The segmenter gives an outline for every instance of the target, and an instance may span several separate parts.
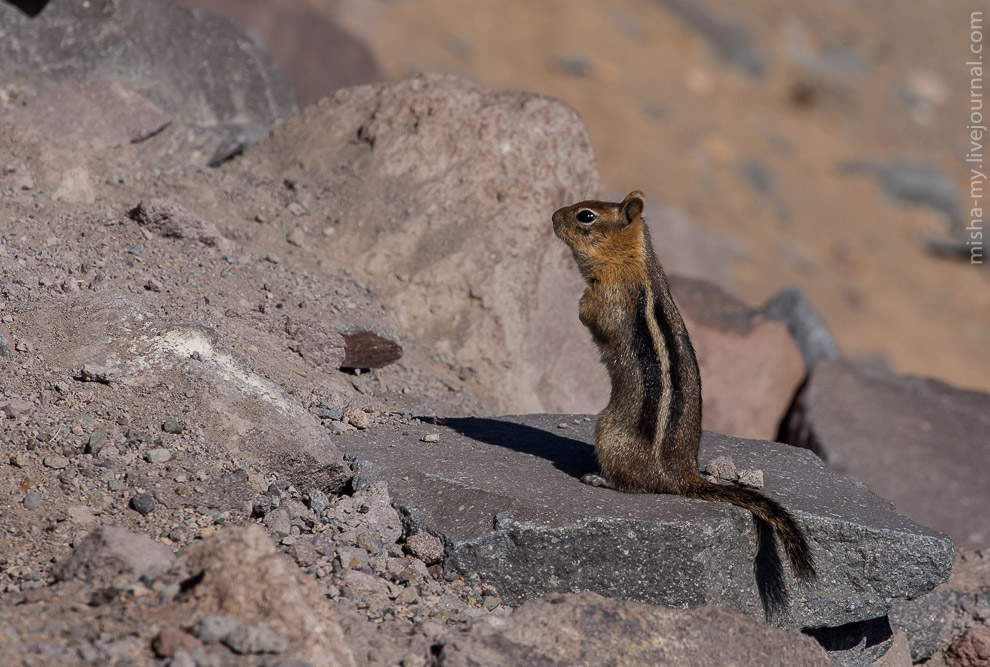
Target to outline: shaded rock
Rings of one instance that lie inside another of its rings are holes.
[[[85,81],[67,81],[27,99],[5,116],[5,120],[17,124],[31,124],[54,142],[97,148],[113,148],[130,143],[137,143],[159,132],[172,121],[171,116],[130,87],[120,81],[110,80]]]
[[[804,629],[805,634],[815,638],[821,646],[827,650],[830,658],[840,667],[865,667],[884,657],[893,643],[893,633],[887,616],[847,623],[836,627],[823,627]]]
[[[896,602],[889,613],[890,623],[893,628],[906,634],[910,646],[912,659],[920,661],[929,658],[941,648],[948,618],[948,608],[953,607],[958,596],[951,591],[935,590],[914,600]]]
[[[447,549],[445,570],[465,573],[478,572],[511,606],[556,591],[580,589],[667,606],[720,605],[763,619],[753,573],[756,537],[750,513],[733,506],[669,496],[623,494],[580,484],[579,476],[597,469],[592,449],[594,422],[581,420],[561,436],[559,414],[492,419],[448,419],[445,426],[375,426],[371,437],[346,434],[337,439],[338,447],[357,458],[357,485],[385,479],[412,532],[427,530],[442,537]],[[835,626],[884,616],[895,600],[917,597],[947,578],[953,564],[950,540],[895,513],[892,507],[856,483],[831,472],[812,454],[777,443],[753,442],[705,432],[700,460],[729,455],[741,467],[764,470],[767,493],[792,511],[806,529],[819,566],[820,584],[808,587],[789,585],[793,603],[784,625],[791,627]],[[418,442],[427,429],[442,432],[439,443]]]
[[[488,616],[474,623],[466,633],[450,638],[443,646],[440,661],[446,666],[536,664],[550,666],[627,664],[632,665],[793,665],[826,667],[833,664],[822,648],[812,639],[797,632],[775,628],[723,609],[704,607],[691,610],[670,609],[603,597],[591,592],[576,594],[555,594],[525,603],[510,616]]]
[[[324,604],[322,592],[317,584],[277,551],[260,526],[250,525],[245,528],[229,528],[194,546],[176,563],[176,567],[202,574],[197,584],[176,603],[176,611],[189,618],[218,615],[236,619],[240,625],[262,626],[287,641],[284,646],[276,642],[258,642],[259,632],[254,632],[252,642],[246,634],[244,648],[281,648],[292,657],[308,660],[315,666],[356,665],[354,657],[345,643],[341,629]],[[236,627],[227,630],[220,641],[228,642],[240,630]]]
[[[57,580],[81,579],[91,583],[105,583],[122,574],[133,574],[136,578],[141,575],[158,573],[167,569],[175,558],[169,548],[140,533],[133,532],[121,526],[105,525],[96,528],[64,559],[54,567],[53,572]]]
[[[194,160],[203,163],[225,145],[227,154],[257,140],[296,110],[291,89],[259,45],[230,20],[204,12],[189,10],[167,0],[96,0],[85,3],[51,3],[32,20],[6,4],[0,4],[0,22],[6,30],[0,45],[0,78],[23,81],[43,90],[63,83],[113,79],[125,83],[182,123],[170,137]]]
[[[990,469],[990,450],[985,446],[990,427],[990,395],[958,389],[935,380],[897,375],[842,359],[821,361],[814,369],[789,418],[785,434],[787,442],[821,453],[832,467],[865,483],[872,491],[895,502],[899,511],[918,522],[949,534],[961,547],[977,548],[990,546],[990,528],[982,510],[990,505],[990,485],[986,484],[985,471]]]
[[[182,0],[183,5],[206,9],[231,18],[247,28],[260,39],[280,70],[291,83],[298,106],[303,107],[340,88],[385,80],[372,51],[366,43],[323,13],[308,5],[291,0]]]
[[[581,286],[568,249],[551,234],[550,215],[555,208],[600,193],[601,185],[587,132],[576,112],[558,101],[533,94],[493,91],[449,75],[427,74],[394,83],[343,89],[291,119],[234,168],[300,182],[325,192],[323,206],[339,220],[331,243],[320,253],[356,268],[379,289],[404,335],[414,340],[429,340],[441,361],[476,369],[469,383],[495,405],[515,410],[592,408],[604,404],[607,394],[605,373],[576,313]]]
[[[798,288],[787,288],[777,293],[763,306],[763,310],[772,318],[784,324],[798,348],[804,361],[805,368],[809,371],[818,361],[837,357],[840,353],[838,348],[822,318]]]
[[[140,203],[128,213],[129,217],[140,225],[157,234],[166,238],[187,239],[195,240],[205,245],[217,248],[222,251],[228,251],[234,247],[232,242],[222,236],[214,223],[203,219],[171,200],[162,198],[154,198]]]
[[[706,281],[671,276],[671,291],[687,326],[696,351],[702,376],[703,426],[707,429],[736,436],[771,440],[776,439],[781,421],[791,405],[794,394],[806,374],[796,346],[784,326]]]

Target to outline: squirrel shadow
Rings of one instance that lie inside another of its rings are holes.
[[[554,465],[557,469],[577,479],[588,473],[597,473],[599,468],[593,445],[577,439],[560,435],[546,430],[518,423],[487,418],[465,417],[467,418],[444,418],[443,423],[465,437],[485,443],[544,458]]]
[[[599,473],[599,467],[593,445],[577,439],[560,435],[547,430],[513,422],[487,418],[468,417],[464,418],[446,418],[443,423],[464,436],[481,442],[544,458],[553,464],[557,469],[578,480],[587,473]],[[757,548],[753,566],[757,588],[766,619],[773,624],[781,622],[790,603],[789,595],[784,582],[783,565],[771,526],[754,518]]]

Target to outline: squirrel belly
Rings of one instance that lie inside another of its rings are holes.
[[[756,520],[758,539],[758,587],[768,617],[775,616],[787,604],[788,598],[773,535],[780,540],[796,578],[806,582],[816,579],[813,555],[803,530],[785,508],[759,491],[709,482],[699,474],[697,460],[701,434],[701,380],[696,356],[685,325],[671,295],[667,278],[656,256],[644,218],[645,196],[635,190],[620,203],[585,201],[560,209],[553,214],[554,233],[569,246],[587,286],[580,303],[579,317],[591,334],[612,382],[609,402],[597,418],[595,451],[603,475],[587,475],[582,482],[634,493],[663,493],[734,504],[752,512]]]

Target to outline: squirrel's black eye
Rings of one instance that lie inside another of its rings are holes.
[[[576,218],[580,223],[585,224],[589,224],[593,222],[597,219],[597,215],[593,211],[586,209],[582,209],[576,214]]]

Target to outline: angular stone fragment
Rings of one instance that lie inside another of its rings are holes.
[[[356,486],[384,479],[412,531],[427,529],[445,540],[447,570],[480,573],[511,606],[554,591],[584,590],[673,607],[709,605],[726,607],[763,619],[752,569],[757,537],[750,513],[734,506],[664,495],[625,494],[580,484],[579,476],[597,469],[592,446],[594,423],[581,420],[563,436],[556,424],[573,419],[555,414],[491,419],[448,419],[445,426],[374,426],[369,432],[344,434],[336,441],[341,450],[357,458]],[[911,522],[859,484],[833,472],[809,452],[775,443],[748,441],[705,432],[700,460],[726,454],[744,468],[764,470],[766,492],[790,509],[806,529],[818,562],[819,584],[798,587],[785,572],[793,601],[786,627],[835,626],[884,616],[895,600],[916,597],[948,578],[954,559],[950,540]],[[438,443],[420,443],[423,433],[441,431]]]

